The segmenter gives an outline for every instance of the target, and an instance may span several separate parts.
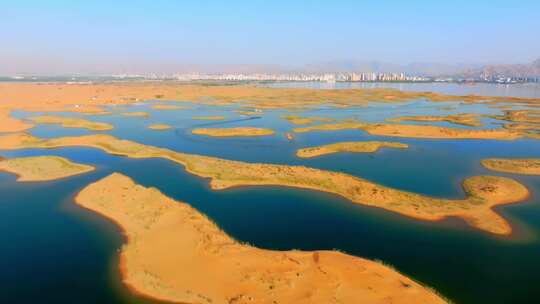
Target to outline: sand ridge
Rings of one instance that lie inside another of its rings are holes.
[[[205,156],[181,153],[167,149],[140,144],[129,140],[121,140],[109,135],[99,134],[74,137],[66,137],[47,139],[40,139],[24,133],[0,136],[0,149],[55,148],[76,146],[97,148],[114,155],[125,156],[133,158],[164,158],[182,165],[192,174],[209,179],[211,188],[216,190],[239,186],[262,185],[287,186],[327,192],[342,196],[353,203],[380,208],[418,219],[435,221],[448,217],[459,217],[471,226],[493,234],[508,235],[512,233],[512,227],[505,219],[491,209],[496,206],[515,203],[525,200],[529,195],[528,189],[513,179],[495,176],[475,176],[465,179],[462,185],[466,194],[466,198],[457,200],[436,198],[382,186],[364,179],[341,173],[299,166],[241,162]]]
[[[447,303],[432,291],[379,263],[333,251],[275,251],[259,249],[237,242],[220,229],[209,219],[187,204],[170,199],[154,188],[146,188],[136,184],[129,178],[117,173],[113,174],[84,188],[74,199],[77,204],[111,219],[124,230],[128,243],[122,247],[121,256],[123,281],[139,293],[162,300],[186,303],[331,303]]]

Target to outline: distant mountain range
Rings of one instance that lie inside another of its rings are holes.
[[[461,74],[465,77],[481,77],[485,78],[494,77],[519,77],[523,78],[530,77],[540,77],[540,58],[528,64],[511,64],[489,65],[484,66],[479,68],[475,68],[469,69]]]

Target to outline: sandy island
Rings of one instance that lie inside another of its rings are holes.
[[[122,116],[131,117],[149,117],[149,114],[146,112],[138,111],[140,112],[129,112],[121,113]]]
[[[370,153],[378,151],[381,148],[386,148],[403,149],[408,148],[407,144],[396,142],[366,141],[362,142],[342,142],[318,146],[299,149],[296,153],[297,157],[306,158],[317,157],[319,156],[341,152],[362,153]]]
[[[486,168],[493,171],[508,173],[528,175],[540,175],[540,159],[511,159],[491,158],[481,160],[481,164]]]
[[[330,124],[323,124],[298,128],[294,128],[293,131],[299,133],[315,131],[332,131],[352,129],[357,129],[362,130],[372,135],[386,136],[391,137],[423,138],[438,139],[485,139],[508,140],[512,140],[524,137],[523,132],[501,128],[497,129],[470,129],[452,128],[424,125],[388,124],[375,124],[356,121],[347,121]]]
[[[158,123],[156,124],[152,124],[148,126],[149,129],[156,130],[167,130],[172,128],[173,127],[167,124],[162,124]]]
[[[223,120],[226,118],[223,116],[195,116],[191,118],[194,120]]]
[[[17,175],[17,182],[47,181],[59,179],[89,172],[94,170],[94,167],[87,165],[75,163],[65,158],[54,156],[34,156],[30,157],[26,157],[6,159],[0,158],[0,171],[5,171]]]
[[[122,140],[106,134],[98,134],[74,137],[66,137],[46,139],[37,138],[25,133],[0,135],[0,150],[35,148],[55,148],[76,146],[97,148],[114,155],[136,158],[164,158],[184,166],[189,173],[209,179],[211,188],[217,190],[238,186],[261,185],[287,186],[322,191],[338,195],[358,204],[380,208],[418,219],[435,221],[448,217],[459,217],[471,226],[494,234],[509,235],[512,229],[509,223],[502,217],[492,210],[494,206],[516,203],[529,197],[527,188],[513,179],[494,176],[476,176],[465,179],[462,184],[466,194],[466,198],[457,200],[436,198],[382,186],[364,179],[342,173],[297,166],[242,162],[198,155],[181,153],[167,149],[140,144],[129,140]]]
[[[307,124],[315,122],[332,122],[336,120],[332,118],[314,117],[304,117],[293,115],[285,115],[280,118],[284,119],[293,124],[300,125]]]
[[[265,128],[247,127],[237,127],[233,128],[198,128],[192,129],[192,134],[199,135],[203,135],[215,137],[244,137],[261,136],[265,136],[274,134],[273,130]]]
[[[113,126],[110,124],[102,122],[97,122],[91,121],[84,119],[72,117],[54,116],[36,116],[28,118],[31,121],[38,124],[58,124],[64,128],[82,128],[94,131],[105,131],[112,130]]]
[[[463,114],[455,114],[444,116],[405,116],[393,118],[387,118],[386,121],[391,122],[411,121],[426,122],[446,122],[450,123],[463,125],[468,126],[482,126],[481,122],[476,118],[480,115],[476,114],[461,113]]]
[[[121,267],[124,283],[139,293],[162,300],[185,303],[447,303],[431,290],[422,286],[392,269],[379,263],[333,251],[276,251],[260,249],[237,242],[220,229],[209,219],[187,204],[172,200],[154,188],[148,188],[135,184],[130,178],[117,173],[113,174],[84,188],[75,198],[76,204],[107,217],[121,227],[127,237],[127,244],[121,248]]]

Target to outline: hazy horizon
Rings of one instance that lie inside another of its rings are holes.
[[[528,63],[540,58],[540,41],[534,38],[534,29],[540,28],[540,19],[536,16],[540,8],[540,3],[533,1],[510,3],[503,1],[455,1],[451,3],[385,1],[381,3],[359,3],[355,1],[298,1],[294,3],[283,1],[229,1],[225,3],[214,1],[115,1],[111,3],[99,0],[84,3],[68,1],[22,1],[4,4],[0,16],[2,47],[0,51],[0,75],[27,74],[51,74],[157,73],[184,72],[197,69],[262,69],[291,70],[326,64],[378,62],[400,65],[419,63],[433,63],[454,66],[512,63]]]

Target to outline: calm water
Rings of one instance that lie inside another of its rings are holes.
[[[419,281],[430,286],[457,303],[531,303],[540,300],[540,291],[536,286],[540,279],[540,239],[540,208],[537,198],[540,193],[540,178],[509,175],[528,186],[533,194],[528,202],[497,209],[516,227],[517,235],[513,239],[494,237],[470,228],[457,219],[434,222],[418,221],[378,209],[354,205],[336,196],[318,192],[280,187],[247,187],[221,191],[209,190],[206,180],[187,174],[182,167],[161,159],[136,160],[108,155],[98,150],[83,148],[64,148],[49,150],[36,149],[0,152],[0,156],[61,155],[77,162],[92,164],[98,168],[95,172],[57,181],[41,183],[16,183],[13,175],[0,173],[0,262],[0,303],[153,303],[128,293],[120,282],[116,260],[123,238],[117,227],[105,219],[75,205],[71,199],[84,186],[114,172],[126,174],[142,185],[156,187],[170,197],[187,202],[216,221],[218,225],[235,238],[262,248],[277,249],[338,249],[357,256],[381,260]],[[506,141],[473,140],[469,141],[402,139],[369,136],[360,131],[320,132],[297,134],[294,142],[288,142],[282,134],[292,126],[279,118],[281,111],[269,111],[260,118],[248,120],[232,111],[234,107],[214,108],[196,105],[190,110],[156,111],[142,104],[129,107],[130,111],[147,110],[150,118],[132,118],[119,116],[120,109],[112,108],[114,115],[89,117],[94,120],[114,123],[115,129],[106,133],[144,143],[186,152],[254,162],[297,164],[349,173],[384,185],[434,196],[458,198],[464,196],[460,183],[465,177],[481,174],[504,175],[486,171],[478,163],[484,157],[539,157],[540,141],[528,140]],[[387,117],[416,114],[445,114],[463,112],[500,113],[497,109],[476,105],[441,111],[440,106],[457,106],[458,103],[433,103],[415,101],[401,104],[373,104],[368,108],[311,110],[300,114],[340,118],[354,118],[376,122]],[[338,154],[312,159],[299,159],[294,156],[295,150],[302,147],[347,140],[374,140],[378,139],[399,141],[410,144],[409,150],[383,150],[374,154]],[[226,126],[266,126],[276,130],[276,136],[246,139],[217,139],[190,135],[190,128],[203,125]],[[38,126],[30,131],[36,136],[47,137],[89,134],[89,131],[48,126]],[[193,121],[190,116],[202,115],[224,115],[228,119],[223,122]],[[176,127],[167,131],[146,130],[147,125],[156,122],[168,123]],[[485,119],[487,126],[493,126],[497,121]],[[22,118],[28,113],[15,113]]]

